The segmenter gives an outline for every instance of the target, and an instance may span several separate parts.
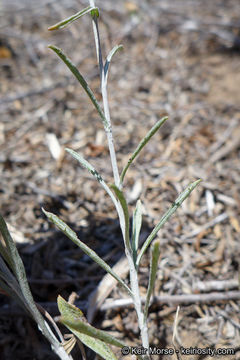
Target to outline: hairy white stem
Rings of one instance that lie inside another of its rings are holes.
[[[120,178],[117,163],[116,156],[113,139],[111,121],[109,107],[107,91],[107,77],[105,77],[102,57],[100,39],[97,20],[96,17],[92,19],[95,43],[98,62],[99,66],[101,83],[101,90],[103,102],[104,112],[105,117],[108,125],[105,129],[107,137],[110,156],[115,185],[120,188]],[[90,5],[95,8],[95,4],[94,0],[89,0]]]
[[[133,294],[132,298],[137,315],[138,319],[138,323],[141,335],[142,345],[145,349],[149,349],[149,340],[147,323],[147,319],[145,319],[142,307],[142,303],[140,294],[137,270],[134,263],[133,258],[133,254],[132,249],[128,247],[125,237],[125,229],[126,225],[122,209],[119,205],[118,213],[120,221],[120,225],[123,236],[125,248],[125,253],[128,261],[130,273],[130,279],[131,289]],[[143,360],[150,360],[150,356],[151,355],[147,354],[143,356]]]
[[[124,218],[123,210],[121,207],[120,203],[118,203],[117,209],[120,222],[120,225],[123,236],[126,256],[128,260],[130,272],[130,277],[131,289],[133,293],[133,300],[138,319],[138,322],[141,334],[142,344],[144,348],[149,349],[149,345],[148,332],[147,324],[144,318],[142,307],[138,281],[137,270],[134,264],[133,257],[132,249],[129,247],[125,238],[125,230],[127,225]],[[100,72],[102,100],[103,99],[104,114],[107,121],[108,126],[109,127],[105,128],[107,136],[110,155],[115,185],[119,188],[121,188],[120,178],[117,163],[112,131],[111,121],[109,107],[107,89],[107,76],[105,76],[102,58],[100,40],[98,28],[97,19],[93,19],[93,27],[96,49]],[[95,0],[89,0],[89,4],[95,8]],[[142,357],[145,360],[150,360],[150,355],[148,354]]]
[[[105,116],[108,123],[108,128],[106,132],[107,136],[109,149],[112,167],[114,178],[115,185],[120,188],[120,178],[117,163],[114,145],[113,138],[111,123],[109,108],[107,92],[107,83],[103,73],[102,75],[101,86],[101,87],[103,102]]]
[[[137,315],[138,319],[138,323],[141,334],[142,344],[145,349],[149,349],[149,344],[148,331],[147,324],[144,319],[144,316],[142,308],[139,286],[137,272],[131,255],[126,248],[126,255],[128,260],[130,271],[130,275],[131,289],[133,293],[133,297],[134,305]],[[151,356],[147,355],[143,356],[144,359],[149,360]]]

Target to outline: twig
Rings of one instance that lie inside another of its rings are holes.
[[[238,148],[238,147],[240,143],[240,129],[236,129],[238,130],[235,130],[233,138],[230,140],[210,157],[209,161],[212,163],[215,163],[224,157],[226,157],[229,153]]]
[[[240,324],[235,321],[232,319],[231,318],[227,312],[223,311],[217,311],[218,316],[219,315],[230,322],[234,326],[239,330],[240,328]]]
[[[20,93],[16,93],[2,98],[0,101],[0,105],[9,103],[13,102],[17,100],[21,100],[27,97],[43,94],[50,91],[54,90],[56,88],[61,87],[65,87],[69,82],[68,78],[67,80],[61,81],[62,82],[57,82],[48,86],[42,87],[38,89],[32,89],[29,91],[24,92]]]
[[[200,294],[194,294],[172,295],[166,295],[158,296],[153,298],[152,304],[158,305],[167,304],[168,306],[172,306],[182,304],[187,304],[185,305],[200,303],[207,303],[225,301],[236,300],[240,300],[240,291],[231,291],[227,292],[216,292]],[[123,299],[119,299],[115,300],[108,299],[100,308],[101,311],[105,311],[111,309],[122,308],[133,305],[133,302],[131,298],[127,298]],[[14,306],[10,306],[8,305],[3,308],[0,308],[0,314],[1,316],[9,314],[13,315],[18,314],[26,314],[21,309]],[[53,313],[58,313],[56,302],[46,302],[40,304],[46,309],[47,309]],[[79,301],[74,304],[82,310],[86,311],[88,305],[84,302],[79,302]],[[144,299],[141,300],[144,302]]]
[[[157,305],[164,304],[173,304],[177,305],[178,304],[205,303],[219,301],[240,300],[240,291],[232,291],[228,292],[222,293],[215,292],[206,294],[194,294],[172,295],[166,295],[158,296],[153,298],[153,304],[159,304]],[[100,307],[100,310],[105,311],[109,309],[125,307],[133,304],[132,299],[128,298],[127,299],[123,299],[111,301],[107,302]]]
[[[194,237],[200,233],[204,230],[205,230],[214,226],[219,223],[224,221],[225,220],[229,217],[227,213],[224,212],[212,220],[208,222],[199,228],[195,230],[194,230],[188,234],[187,235],[183,235],[180,241],[182,242],[183,241],[191,238]]]
[[[210,291],[224,291],[236,288],[239,288],[239,280],[237,279],[230,279],[226,280],[214,280],[203,282],[199,281],[194,284],[193,286],[193,290],[194,292],[199,291],[209,292]]]
[[[239,123],[239,119],[235,118],[230,122],[230,124],[229,125],[224,132],[219,135],[219,140],[218,138],[216,142],[212,143],[214,144],[209,148],[211,154],[214,154],[227,140],[232,134],[235,130]]]

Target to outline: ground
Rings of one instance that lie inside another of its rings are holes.
[[[100,10],[100,30],[104,56],[117,44],[123,44],[124,50],[116,54],[111,64],[108,89],[116,151],[120,170],[124,166],[139,142],[149,129],[165,114],[169,119],[144,149],[126,176],[125,191],[131,214],[139,197],[143,201],[144,219],[141,240],[145,239],[153,227],[183,189],[191,182],[199,178],[203,181],[159,233],[161,249],[155,292],[156,297],[150,308],[149,323],[151,344],[163,348],[172,347],[173,324],[178,304],[180,308],[175,346],[206,348],[235,348],[235,355],[218,356],[222,359],[240,359],[239,308],[240,293],[238,287],[240,249],[239,243],[240,225],[240,97],[239,93],[240,71],[240,45],[239,2],[231,0],[181,0],[117,1],[95,1]],[[31,1],[1,0],[0,56],[1,99],[0,146],[0,210],[9,226],[24,262],[34,298],[53,316],[58,315],[56,300],[58,293],[67,299],[72,293],[76,293],[76,304],[87,314],[91,296],[97,287],[103,298],[102,308],[96,310],[92,322],[95,326],[108,331],[133,346],[140,343],[135,313],[131,305],[114,307],[116,299],[128,297],[123,290],[112,284],[102,271],[48,221],[42,211],[42,207],[58,215],[71,226],[81,239],[89,245],[112,266],[116,264],[120,275],[128,281],[121,235],[114,207],[94,178],[64,151],[65,147],[72,148],[89,160],[107,182],[113,182],[105,134],[101,121],[82,89],[66,67],[47,46],[51,43],[62,48],[86,77],[97,97],[101,101],[97,63],[90,17],[87,15],[66,29],[53,32],[46,30],[49,26],[87,6],[88,1]],[[48,344],[42,337],[33,322],[6,296],[0,294],[0,359],[55,359]],[[149,252],[142,261],[139,273],[142,294],[146,293],[149,269]],[[183,354],[182,359],[211,359],[204,355],[188,356]],[[160,355],[153,358],[168,359],[175,357]],[[114,349],[119,359],[129,360]],[[75,358],[81,357],[75,348]]]

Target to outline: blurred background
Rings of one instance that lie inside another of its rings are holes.
[[[116,54],[112,61],[109,78],[109,98],[115,143],[120,171],[140,140],[159,118],[167,114],[169,119],[142,152],[128,173],[125,184],[125,192],[132,211],[137,199],[141,198],[144,208],[143,240],[182,190],[191,182],[200,177],[204,180],[160,233],[161,249],[156,295],[178,295],[213,291],[238,290],[240,219],[240,96],[239,92],[240,74],[240,2],[232,0],[152,0],[118,1],[94,1],[100,9],[100,32],[104,57],[115,44],[123,44],[125,50]],[[0,210],[9,226],[23,259],[35,300],[42,304],[52,315],[57,315],[56,298],[59,293],[66,298],[75,291],[78,305],[86,312],[89,298],[105,274],[50,224],[41,211],[41,206],[58,215],[74,229],[82,240],[92,247],[112,266],[122,260],[123,252],[122,241],[115,210],[99,184],[63,150],[67,146],[82,154],[99,172],[107,182],[113,182],[106,139],[100,119],[80,86],[67,68],[47,46],[53,44],[62,48],[86,78],[100,102],[99,80],[91,20],[88,14],[62,31],[48,32],[48,27],[89,5],[87,1],[67,0],[21,0],[0,0],[0,201]],[[178,340],[184,346],[238,347],[240,342],[239,301],[190,304],[182,306]],[[0,294],[0,359],[55,359],[48,345],[38,332],[37,328],[11,300]],[[132,346],[139,337],[135,316],[131,307],[97,312],[93,324],[122,338]],[[151,343],[162,347],[171,346],[172,326],[177,305],[154,302],[150,312]],[[140,271],[141,291],[146,293],[149,261],[146,254]],[[117,288],[110,286],[109,295],[113,300],[127,295]],[[210,291],[207,285],[212,280]],[[88,359],[95,359],[90,353]]]

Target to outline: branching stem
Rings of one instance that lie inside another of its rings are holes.
[[[124,217],[124,208],[119,200],[119,207],[123,208],[118,210],[118,212],[120,223],[125,245],[125,250],[126,256],[128,260],[130,272],[130,278],[131,288],[133,295],[133,300],[136,312],[137,312],[138,322],[141,334],[143,348],[149,349],[149,342],[148,331],[146,321],[144,317],[141,300],[138,281],[137,270],[133,258],[133,254],[132,250],[129,245],[129,228]],[[101,90],[103,102],[104,113],[108,124],[106,131],[111,161],[115,185],[120,191],[122,187],[119,174],[116,157],[113,138],[107,91],[107,78],[108,72],[104,72],[102,57],[100,40],[98,28],[97,18],[95,15],[92,19],[95,42],[98,61],[99,65],[101,84]],[[89,0],[90,5],[95,8],[95,4],[94,0]],[[147,355],[142,357],[145,360],[149,360],[151,356]],[[128,233],[126,236],[126,230],[127,229]]]
[[[117,164],[116,155],[114,145],[112,130],[108,99],[107,88],[107,76],[105,76],[103,63],[102,56],[100,38],[99,34],[97,17],[93,15],[92,19],[94,36],[97,56],[99,66],[101,85],[101,91],[102,95],[104,112],[108,125],[106,132],[111,161],[114,179],[114,182],[117,187],[120,187],[120,179],[119,172]],[[94,0],[89,0],[90,5],[95,8],[95,4]]]

